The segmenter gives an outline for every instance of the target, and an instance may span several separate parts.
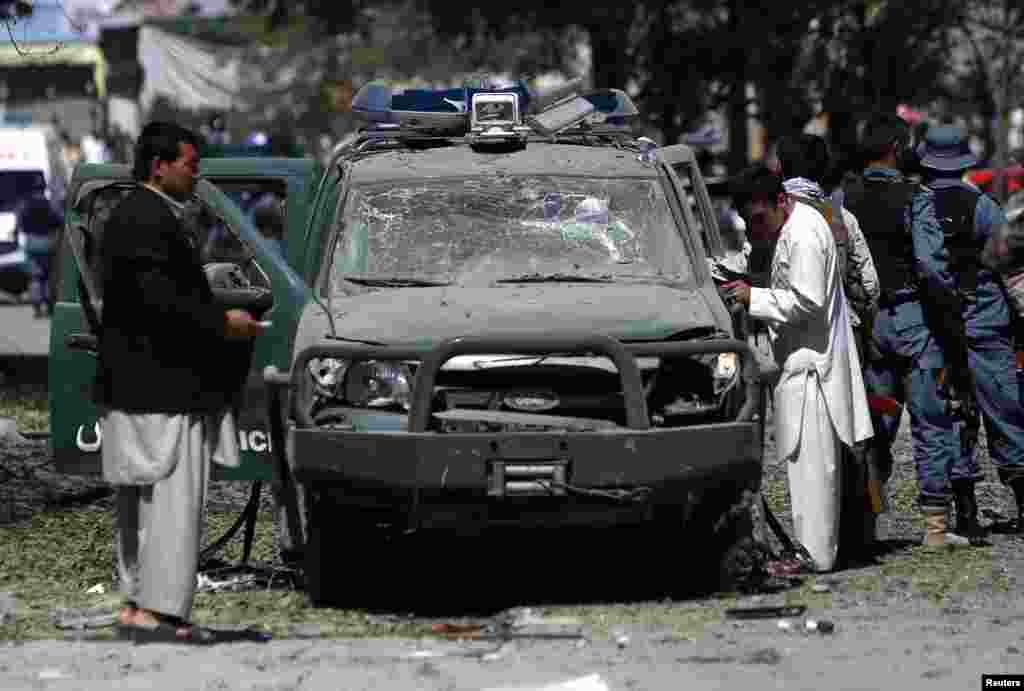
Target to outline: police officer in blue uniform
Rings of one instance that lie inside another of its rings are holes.
[[[961,459],[954,420],[941,393],[939,378],[944,369],[943,352],[925,319],[925,302],[942,282],[920,269],[932,266],[931,257],[943,248],[929,247],[918,238],[942,238],[942,231],[936,216],[933,191],[906,179],[902,171],[913,162],[909,125],[895,115],[879,114],[867,121],[861,140],[867,164],[861,175],[845,182],[843,189],[846,207],[858,218],[877,270],[881,291],[878,307],[865,340],[864,379],[872,409],[875,435],[868,448],[868,460],[883,483],[890,476],[893,464],[892,449],[905,405],[910,417],[913,452],[918,478],[919,502],[927,527],[924,545],[966,544],[968,540],[947,530],[947,513],[950,502],[947,481],[951,467]]]
[[[928,240],[933,246],[944,245],[945,250],[923,258],[930,266],[931,273],[947,277],[958,293],[961,336],[963,353],[947,353],[947,361],[966,360],[966,373],[961,385],[967,389],[964,405],[975,406],[980,414],[962,425],[961,456],[949,472],[956,505],[957,533],[973,536],[979,533],[974,485],[980,474],[975,457],[976,435],[972,429],[979,417],[984,423],[990,456],[997,469],[1001,481],[1013,489],[1018,511],[1017,532],[1024,533],[1024,407],[1021,403],[1011,333],[1011,309],[999,275],[981,264],[981,252],[995,230],[1008,221],[999,203],[962,179],[963,173],[977,162],[969,147],[966,133],[958,126],[931,127],[918,149],[926,186],[935,193],[937,215],[941,224],[942,236]]]

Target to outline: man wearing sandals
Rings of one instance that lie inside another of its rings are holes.
[[[818,571],[833,571],[838,554],[841,444],[849,447],[872,436],[873,432],[840,276],[834,237],[825,218],[815,209],[786,192],[780,175],[761,165],[745,172],[738,189],[737,206],[743,210],[754,238],[776,239],[769,287],[757,288],[740,281],[725,285],[737,302],[747,306],[750,317],[769,324],[773,353],[781,372],[774,394],[777,455],[787,463],[795,535],[810,553]]]
[[[197,241],[182,222],[183,207],[193,194],[198,176],[200,142],[192,132],[168,122],[147,124],[136,145],[133,175],[140,185],[118,205],[104,228],[102,255],[103,310],[94,398],[104,411],[102,459],[105,480],[117,486],[117,555],[122,591],[126,599],[117,624],[120,637],[140,642],[212,643],[217,639],[212,632],[189,622],[195,588],[210,460],[235,467],[239,460],[232,402],[240,388],[236,366],[226,365],[233,351],[229,344],[259,336],[263,327],[245,310],[226,310],[216,304],[202,268]]]

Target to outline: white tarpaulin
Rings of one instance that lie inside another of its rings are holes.
[[[139,60],[144,70],[144,79],[139,102],[146,111],[158,96],[164,96],[180,107],[191,109],[209,108],[221,110],[244,107],[240,101],[242,48],[198,40],[149,25],[140,27],[138,43]]]

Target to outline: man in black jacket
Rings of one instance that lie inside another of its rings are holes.
[[[117,549],[122,590],[127,600],[117,623],[120,636],[140,642],[210,643],[215,639],[210,632],[190,623],[210,461],[237,466],[238,450],[232,403],[241,387],[230,344],[260,335],[263,326],[244,310],[226,310],[216,304],[202,268],[197,240],[182,222],[183,204],[192,196],[198,175],[200,142],[192,132],[170,123],[151,123],[144,129],[136,145],[133,175],[140,185],[121,202],[105,226],[102,253],[103,312],[95,393],[96,402],[103,408],[103,467],[105,479],[118,486]]]

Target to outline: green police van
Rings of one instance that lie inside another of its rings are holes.
[[[310,299],[309,280],[318,265],[319,236],[308,225],[310,207],[323,169],[309,158],[225,157],[203,159],[201,166],[202,179],[196,191],[197,218],[204,249],[204,263],[213,266],[235,265],[241,271],[220,272],[216,293],[225,304],[243,306],[262,301],[271,303],[265,317],[273,323],[265,335],[256,341],[239,427],[239,440],[243,463],[238,469],[217,468],[222,479],[270,480],[272,447],[265,420],[265,402],[262,369],[271,364],[287,369],[296,325],[304,304]],[[61,279],[51,327],[49,373],[52,447],[57,468],[68,473],[97,474],[101,471],[99,451],[102,443],[97,410],[90,400],[96,360],[96,334],[102,323],[101,282],[97,272],[104,223],[115,206],[134,185],[128,165],[84,164],[78,166],[68,188],[65,229],[60,258]],[[268,194],[280,199],[285,228],[283,254],[258,232],[244,211],[233,199],[257,198]]]

